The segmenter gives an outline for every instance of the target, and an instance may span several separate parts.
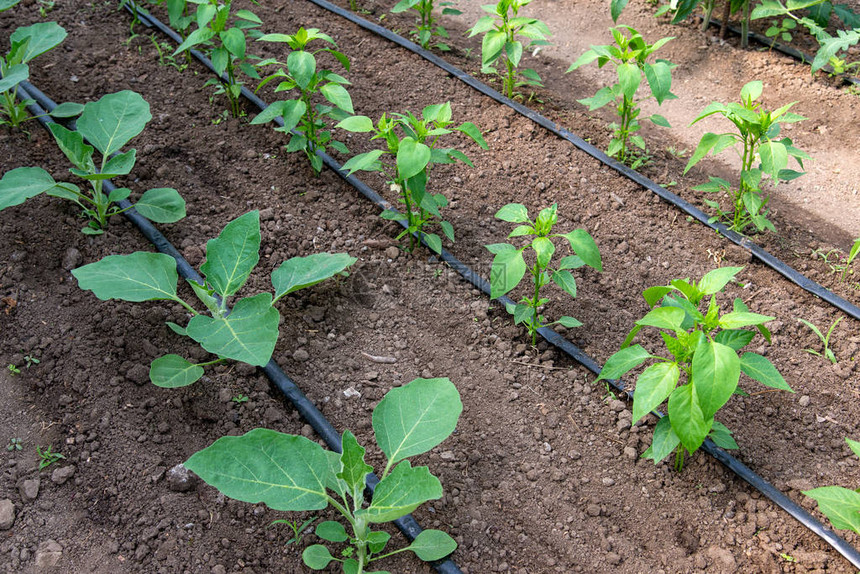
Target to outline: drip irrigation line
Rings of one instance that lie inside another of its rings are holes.
[[[856,567],[860,568],[860,552],[820,522],[804,509],[754,471],[707,439],[700,448],[768,498],[836,550]],[[599,374],[601,367],[593,358],[549,327],[542,327],[537,331],[543,338],[595,374]],[[324,164],[382,210],[394,210],[390,203],[356,177],[346,174],[339,163],[321,150],[316,150],[316,154],[322,159]],[[446,250],[442,248],[439,258],[455,270],[468,282],[488,296],[492,296],[489,282]],[[242,94],[262,111],[268,106],[263,100],[242,86]],[[632,399],[633,393],[627,389],[621,380],[607,382],[629,399]],[[153,16],[148,18],[158,30],[165,26]],[[515,302],[503,295],[495,300],[505,305]],[[211,64],[204,55],[196,56],[211,69]],[[426,247],[426,243],[421,236],[416,236]],[[282,127],[282,118],[275,118]],[[658,417],[662,417],[662,413],[654,412]],[[401,219],[401,226],[408,227]],[[316,3],[324,0],[309,0]]]
[[[811,56],[799,50],[771,39],[757,32],[749,31],[748,37],[755,40],[761,44],[795,59],[805,64],[813,62],[815,56]],[[842,78],[843,82],[860,85],[860,79],[843,73]],[[734,26],[728,25],[727,30],[738,36],[742,36],[741,30]],[[710,24],[721,28],[725,25],[718,19],[712,17]],[[834,73],[833,66],[829,65],[822,66],[821,70],[828,73]]]
[[[342,450],[340,434],[321,412],[274,360],[270,359],[262,369],[264,373],[277,387],[328,446],[330,450],[340,453]],[[130,200],[125,200],[117,203],[121,208],[132,207],[123,213],[154,246],[161,252],[171,256],[176,260],[178,273],[187,280],[202,284],[204,280],[162,233],[147,219],[135,211]],[[53,122],[47,115],[47,111],[56,107],[56,103],[29,82],[20,82],[19,93],[22,100],[32,99],[37,103],[28,107],[44,127]],[[422,532],[422,528],[410,513],[393,522],[410,543]],[[458,566],[450,559],[427,563],[441,574],[463,574]],[[374,473],[369,473],[366,478],[367,489],[372,493],[380,481]],[[104,180],[104,189],[109,193],[116,187],[108,180]]]
[[[420,56],[490,98],[513,109],[523,116],[572,144],[582,151],[653,193],[713,230],[717,231],[733,243],[745,249],[767,266],[802,288],[832,305],[855,319],[860,320],[860,308],[807,277],[747,238],[719,222],[710,223],[710,217],[692,204],[648,178],[616,160],[567,129],[559,126],[539,113],[506,97],[494,89],[427,50],[379,25],[375,24],[325,0],[307,0],[318,6],[344,18],[355,24]]]

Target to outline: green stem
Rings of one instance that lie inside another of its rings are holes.
[[[539,292],[540,286],[540,280],[543,270],[537,262],[532,273],[533,273],[535,286],[534,293],[534,297],[530,306],[533,308],[533,316],[532,323],[528,326],[532,336],[532,346],[536,346],[536,340],[537,330],[539,326],[538,313]]]
[[[675,453],[676,453],[674,466],[676,471],[679,472],[683,469],[684,459],[684,449],[683,445],[679,445],[676,449]]]

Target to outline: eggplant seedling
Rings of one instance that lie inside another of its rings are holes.
[[[273,59],[261,61],[256,67],[260,68],[275,64],[283,67],[261,81],[257,90],[273,80],[280,80],[275,92],[299,90],[299,98],[272,103],[252,120],[250,124],[263,124],[280,117],[284,125],[275,129],[288,134],[293,132],[286,148],[287,152],[304,151],[316,175],[322,171],[322,158],[316,153],[330,147],[342,153],[349,153],[345,145],[333,139],[325,120],[340,121],[354,114],[351,98],[345,87],[350,84],[344,77],[325,69],[318,69],[316,55],[322,52],[330,54],[349,72],[350,60],[338,50],[326,47],[313,51],[306,50],[308,44],[317,39],[338,48],[332,38],[316,29],[299,29],[294,35],[268,34],[258,38],[262,41],[286,43],[291,50],[285,64]],[[317,95],[321,95],[330,105],[312,102]]]
[[[548,37],[552,34],[546,24],[538,19],[519,16],[520,9],[529,4],[532,0],[500,0],[497,4],[484,5],[480,8],[491,15],[481,17],[469,31],[469,37],[484,33],[482,44],[482,74],[497,74],[503,78],[503,91],[510,100],[514,98],[516,88],[526,85],[531,86],[542,86],[542,81],[537,72],[530,68],[520,69],[521,57],[526,49],[538,49],[549,44]],[[494,66],[502,62],[505,67],[504,72],[499,72]],[[516,36],[521,36],[531,41],[526,46]]]
[[[807,118],[788,111],[794,103],[788,104],[772,112],[762,108],[758,100],[762,94],[762,81],[753,81],[746,84],[740,91],[741,102],[725,104],[714,101],[704,109],[691,125],[718,113],[735,125],[736,130],[719,134],[709,132],[704,134],[684,170],[685,174],[708,154],[715,155],[732,147],[742,161],[738,187],[724,179],[710,176],[710,182],[692,188],[709,193],[728,193],[731,199],[732,212],[723,212],[718,201],[704,200],[719,214],[710,220],[726,219],[730,224],[730,229],[741,232],[751,224],[760,231],[776,229],[768,218],[766,206],[770,199],[763,189],[766,175],[774,187],[780,181],[790,181],[805,174],[788,168],[789,157],[793,158],[803,170],[803,159],[811,159],[808,154],[793,146],[792,140],[786,137],[778,139],[782,124],[799,122]]]
[[[323,570],[332,562],[339,562],[344,574],[363,574],[372,562],[409,550],[425,561],[441,560],[456,549],[457,544],[451,536],[439,530],[423,530],[408,547],[385,552],[390,536],[387,532],[373,529],[374,525],[393,521],[413,511],[423,503],[443,496],[441,482],[424,466],[413,467],[408,458],[427,452],[445,440],[454,430],[463,408],[456,388],[447,378],[416,379],[404,386],[390,390],[373,410],[372,423],[377,443],[387,462],[369,504],[365,502],[365,479],[374,468],[365,462],[365,449],[348,429],[342,435],[342,453],[335,453],[304,437],[258,428],[240,436],[225,436],[190,457],[183,465],[227,497],[254,504],[262,502],[272,509],[282,511],[319,511],[331,506],[341,514],[350,531],[340,522],[329,520],[316,525],[315,534],[329,545],[313,544],[304,549],[301,560],[312,570]],[[328,547],[345,544],[340,551],[333,555]]]
[[[285,260],[271,275],[275,295],[266,292],[239,299],[230,311],[226,302],[242,288],[259,259],[261,239],[258,211],[251,211],[228,223],[219,236],[207,242],[206,259],[200,269],[206,280],[202,285],[189,280],[193,292],[209,311],[209,315],[202,314],[177,294],[178,277],[175,258],[161,253],[138,252],[128,255],[112,255],[72,271],[81,289],[90,290],[101,300],[114,299],[133,302],[167,300],[179,303],[192,315],[185,328],[168,321],[167,326],[177,334],[191,338],[218,359],[194,364],[175,353],[156,358],[150,366],[150,380],[157,386],[168,388],[182,387],[192,384],[204,375],[204,366],[230,359],[262,367],[269,362],[277,341],[280,315],[274,304],[285,295],[316,284],[344,271],[357,260],[346,253],[320,253]]]
[[[825,486],[801,492],[806,496],[815,500],[818,504],[821,511],[829,520],[834,528],[848,530],[860,534],[860,490],[853,490],[838,486]],[[860,442],[846,438],[846,442],[851,450],[856,456],[860,457]]]
[[[373,134],[372,139],[384,139],[387,149],[375,150],[357,155],[348,160],[342,167],[350,175],[357,171],[381,172],[387,179],[392,190],[396,191],[405,205],[404,214],[388,209],[381,214],[384,219],[406,221],[407,227],[398,237],[409,236],[409,252],[417,246],[415,235],[424,240],[433,252],[440,253],[442,248],[442,240],[437,234],[424,232],[424,226],[435,218],[440,220],[439,224],[443,233],[450,241],[454,242],[454,232],[451,224],[441,219],[440,208],[447,206],[448,200],[442,193],[433,194],[428,191],[429,172],[434,164],[454,163],[459,160],[473,168],[472,162],[458,149],[437,147],[442,136],[458,131],[473,139],[483,150],[488,147],[478,127],[469,121],[450,129],[452,113],[450,102],[424,107],[420,120],[409,112],[405,114],[393,114],[389,119],[384,113],[375,126],[370,118],[363,116],[353,116],[340,122],[336,127],[352,132]]]
[[[693,455],[708,437],[724,449],[738,449],[728,428],[714,418],[719,409],[737,392],[741,372],[768,387],[793,392],[775,366],[764,356],[752,352],[738,353],[753,340],[757,332],[744,327],[753,327],[770,343],[770,333],[764,325],[775,318],[751,312],[739,298],[734,299],[733,310],[721,316],[716,296],[744,268],[740,267],[724,267],[710,271],[696,284],[687,279],[673,280],[670,285],[647,288],[642,294],[651,309],[630,331],[618,352],[609,357],[596,381],[616,379],[647,361],[657,360],[639,375],[635,386],[632,422],[637,422],[668,399],[666,415],[655,426],[651,446],[641,455],[657,463],[675,451],[675,469],[682,470],[685,452]],[[643,327],[658,328],[669,357],[652,354],[641,345],[630,345]],[[706,311],[699,310],[705,298],[709,298]]]
[[[600,69],[610,62],[616,69],[618,80],[616,84],[602,88],[593,96],[577,101],[593,111],[614,102],[620,123],[613,123],[609,126],[613,131],[607,154],[636,169],[643,164],[647,156],[645,141],[637,132],[642,129],[639,120],[641,103],[653,97],[659,106],[665,101],[678,98],[671,91],[671,71],[676,65],[667,60],[658,58],[653,64],[648,62],[649,57],[672,38],[661,38],[652,45],[647,44],[642,36],[630,26],[619,26],[610,29],[616,45],[593,46],[568,68],[567,73],[596,60]],[[656,125],[664,127],[672,127],[663,115],[653,114],[646,118]],[[644,75],[650,94],[643,98],[636,99]],[[642,153],[636,153],[631,148],[631,144],[640,149]]]
[[[449,35],[446,29],[439,25],[433,15],[434,0],[401,0],[392,8],[391,13],[400,13],[414,8],[418,13],[417,28],[413,34],[422,48],[428,49],[434,35],[447,39]],[[439,4],[442,8],[442,15],[461,15],[461,11],[451,7],[455,3],[451,1],[444,1]],[[432,46],[444,51],[450,51],[449,46],[442,41]]]
[[[495,217],[503,221],[519,224],[507,237],[534,236],[530,243],[520,248],[506,243],[493,244],[484,246],[494,255],[490,279],[492,300],[502,296],[518,286],[526,272],[530,272],[534,289],[532,297],[524,296],[519,303],[507,305],[507,311],[514,316],[515,324],[524,323],[528,329],[534,346],[538,329],[557,323],[569,328],[581,326],[581,322],[572,317],[564,316],[553,322],[549,322],[538,312],[550,299],[540,297],[540,289],[551,281],[575,299],[577,292],[576,282],[570,270],[587,265],[602,272],[602,262],[598,248],[593,238],[584,229],[577,229],[566,234],[552,234],[552,228],[557,222],[557,204],[542,210],[534,222],[529,219],[527,208],[521,204],[507,204],[496,213]],[[560,259],[555,269],[551,265],[556,248],[551,239],[557,237],[565,239],[574,253]],[[524,257],[524,251],[529,248],[535,252],[535,264],[529,268]]]
[[[136,150],[121,151],[126,144],[140,133],[151,119],[149,104],[136,92],[122,91],[83,105],[75,132],[55,123],[49,124],[49,128],[60,148],[73,165],[69,172],[89,182],[90,190],[83,190],[71,183],[58,182],[44,169],[36,167],[20,167],[7,172],[0,181],[0,210],[19,204],[41,193],[71,201],[79,206],[89,221],[81,231],[86,234],[94,235],[103,233],[111,216],[119,214],[131,208],[120,209],[115,203],[127,199],[132,191],[127,188],[117,188],[108,194],[104,193],[104,180],[130,174],[136,160]],[[177,191],[171,188],[155,188],[145,192],[133,206],[140,214],[156,223],[173,223],[185,217],[185,202]],[[102,157],[98,166],[94,159],[94,150],[98,150]]]

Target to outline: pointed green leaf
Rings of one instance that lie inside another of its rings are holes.
[[[259,212],[255,210],[247,213],[228,223],[218,237],[207,241],[206,260],[201,267],[201,271],[217,293],[223,297],[228,297],[239,291],[258,262],[261,239],[259,220]]]
[[[494,299],[503,296],[517,286],[525,274],[527,267],[523,257],[522,251],[514,249],[501,251],[495,254],[492,264],[490,280],[491,286],[491,298]]]
[[[742,355],[740,359],[740,367],[743,372],[751,378],[769,387],[784,390],[790,392],[794,392],[773,364],[766,358],[756,353],[748,352]]]
[[[662,329],[669,329],[678,332],[684,331],[682,324],[686,316],[685,312],[680,308],[672,306],[658,307],[653,309],[635,323],[638,325],[655,327]]]
[[[596,381],[607,379],[612,380],[617,379],[632,369],[638,366],[653,356],[645,350],[642,346],[637,344],[620,350],[612,355],[605,363]]]
[[[676,363],[662,362],[650,366],[641,373],[637,379],[634,395],[633,414],[632,421],[635,423],[655,409],[666,400],[676,387],[680,376],[680,369]]]
[[[441,483],[436,477],[432,475],[427,466],[412,467],[410,461],[402,460],[391,473],[382,479],[375,489],[372,501],[369,507],[355,512],[356,518],[362,518],[373,523],[382,523],[395,520],[413,511],[424,502],[441,498],[443,494]]]
[[[671,95],[671,67],[666,61],[659,61],[654,64],[646,64],[644,68],[646,79],[653,94],[658,104],[661,105],[665,99]]]
[[[202,27],[191,32],[188,36],[176,49],[173,54],[174,56],[197,45],[208,41],[215,35],[214,31],[207,27]]]
[[[355,436],[348,430],[343,433],[342,442],[342,453],[340,459],[342,466],[342,470],[336,475],[345,482],[352,500],[360,503],[363,499],[363,493],[365,486],[366,475],[373,471],[373,467],[367,464],[364,459],[365,454],[365,450],[357,441]],[[338,542],[327,537],[327,540]]]
[[[755,335],[755,332],[746,330],[722,330],[714,336],[714,341],[720,343],[738,351],[751,342]]]
[[[190,320],[186,330],[189,336],[200,344],[207,351],[219,356],[243,362],[256,366],[265,366],[271,358],[278,336],[279,313],[272,305],[272,298],[270,293],[262,293],[255,296],[244,298],[238,301],[230,314],[224,318],[215,318],[197,314]]]
[[[272,509],[286,511],[298,511],[319,510],[327,507],[328,501],[325,487],[331,471],[331,458],[337,458],[337,454],[325,450],[318,444],[304,437],[284,434],[273,430],[257,428],[241,436],[224,436],[208,447],[194,454],[184,463],[187,468],[228,497],[253,504],[263,502]]]
[[[320,89],[320,91],[327,100],[342,110],[353,115],[354,111],[352,101],[350,95],[344,87],[334,82],[323,85]]]
[[[788,154],[785,145],[779,142],[773,141],[767,141],[760,146],[759,150],[763,171],[776,181],[781,170],[786,170],[788,163]]]
[[[0,92],[7,92],[16,86],[22,81],[29,79],[29,68],[27,64],[16,64],[6,69],[5,73],[0,81]]]
[[[669,418],[664,416],[658,422],[654,430],[650,447],[642,454],[643,458],[654,460],[655,464],[661,461],[671,454],[680,444],[680,440],[672,428]]]
[[[776,317],[767,316],[750,312],[730,312],[720,317],[719,326],[725,329],[737,329],[743,327],[762,324],[774,320]]]
[[[57,123],[51,123],[48,127],[54,137],[57,144],[73,165],[87,173],[95,173],[95,168],[92,158],[94,148],[84,143],[82,135],[78,132],[72,131]]]
[[[512,203],[504,206],[495,214],[495,218],[504,221],[512,223],[521,223],[526,224],[530,223],[527,209],[524,205],[516,203]]]
[[[25,64],[36,57],[48,51],[58,45],[67,37],[67,31],[55,22],[44,22],[35,24],[25,27],[17,28],[11,35],[9,39],[11,45],[21,42],[28,38],[26,49],[18,61]]]
[[[284,262],[272,273],[271,278],[275,291],[276,300],[287,294],[312,286],[342,272],[358,260],[347,253],[318,253],[303,257],[294,257]]]
[[[0,211],[9,207],[18,205],[30,198],[52,189],[56,186],[56,181],[44,169],[33,167],[20,167],[5,173],[0,181]]]
[[[387,152],[378,149],[356,155],[343,164],[341,170],[347,171],[347,175],[351,175],[356,171],[381,171],[379,158]]]
[[[103,96],[100,100],[86,104],[80,117],[77,121],[77,129],[80,134],[104,155],[108,156],[120,150],[123,146],[140,133],[151,119],[149,104],[136,92],[126,90],[120,92]]]
[[[423,530],[407,548],[416,554],[422,561],[430,561],[439,560],[451,554],[457,547],[456,541],[448,534],[438,530],[431,529],[427,530]]]
[[[632,100],[635,96],[641,81],[641,71],[636,65],[628,63],[624,63],[617,66],[617,73],[622,92],[628,99]]]
[[[574,328],[582,326],[582,323],[578,320],[572,317],[568,316],[561,316],[556,322],[567,328]]]
[[[704,275],[698,284],[698,289],[705,295],[713,295],[722,290],[744,267],[723,267],[711,271]]]
[[[860,535],[860,493],[838,486],[826,486],[802,492],[803,494],[812,498],[818,502],[820,511],[825,514],[832,524],[833,528],[851,530]]]
[[[368,116],[351,116],[339,122],[335,127],[356,133],[364,133],[373,131],[374,129],[373,121]]]
[[[692,384],[678,386],[669,397],[667,408],[672,429],[688,452],[693,453],[700,447],[709,433],[712,419],[706,420],[695,394],[695,390]]]
[[[225,48],[234,56],[239,59],[244,59],[246,50],[246,42],[244,34],[240,29],[234,27],[226,30],[220,33],[220,38]]]
[[[739,448],[736,442],[732,436],[732,432],[724,425],[718,421],[714,421],[712,429],[708,437],[718,446],[724,449],[730,449],[735,450]]]
[[[187,386],[199,380],[204,375],[204,369],[198,365],[190,362],[178,355],[172,354],[168,354],[152,361],[149,374],[150,381],[157,386],[164,388],[177,388]]]
[[[488,149],[488,145],[485,140],[479,128],[473,122],[465,122],[455,129],[467,135],[483,149]]]
[[[598,271],[602,271],[602,261],[598,247],[592,236],[582,229],[575,229],[569,233],[560,235],[568,241],[573,251],[589,266]]]
[[[110,158],[99,175],[99,179],[106,179],[120,175],[127,175],[133,169],[136,159],[136,150],[132,149],[127,152],[118,154]]]
[[[732,395],[737,387],[741,368],[740,361],[734,350],[722,344],[711,341],[707,341],[696,348],[692,361],[692,385],[695,389],[695,394],[705,420],[712,419],[717,411],[725,404]]]
[[[399,179],[408,179],[423,171],[427,166],[431,158],[431,151],[429,147],[421,143],[410,137],[405,137],[400,143],[396,158]]]
[[[425,379],[419,378],[402,387],[395,388],[388,392],[373,411],[372,422],[378,444],[388,459],[389,466],[405,458],[426,452],[439,444],[453,432],[462,410],[462,404],[456,387],[446,378]]]
[[[186,203],[177,190],[170,188],[155,188],[146,191],[134,205],[135,209],[142,215],[153,222],[160,223],[173,223],[184,218],[186,214]]]
[[[575,298],[577,293],[575,280],[572,274],[568,271],[558,271],[552,274],[552,281],[555,283],[571,296]]]
[[[536,258],[538,266],[542,269],[544,269],[548,266],[552,256],[555,251],[555,247],[550,239],[545,237],[536,237],[532,243],[532,247],[536,253]]]
[[[846,442],[851,450],[855,453],[854,454],[860,457],[860,442],[852,440],[853,439],[847,438],[846,437]]]
[[[178,276],[176,268],[176,260],[168,255],[160,253],[136,252],[129,255],[116,255],[108,256],[96,262],[75,269],[71,272],[76,278],[81,289],[90,290],[101,300],[115,299],[134,302],[157,300],[177,300],[176,291]]]
[[[287,61],[288,71],[298,86],[303,90],[307,90],[316,72],[316,61],[313,55],[308,52],[299,50],[290,52]]]

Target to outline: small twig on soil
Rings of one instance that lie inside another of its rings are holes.
[[[533,364],[522,361],[510,360],[511,363],[519,364],[531,367],[537,367],[546,369],[557,370],[568,370],[568,367],[558,367],[546,365],[537,364]]]
[[[575,421],[572,416],[573,415],[568,414],[568,417],[578,432],[582,433],[582,430]]]
[[[393,357],[377,356],[371,355],[362,351],[361,354],[366,358],[373,362],[377,363],[381,363],[392,364],[397,362],[397,359]]]

